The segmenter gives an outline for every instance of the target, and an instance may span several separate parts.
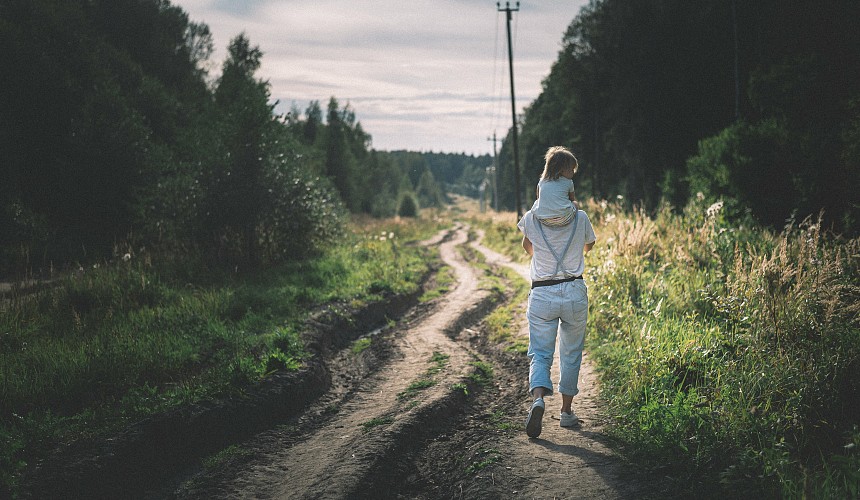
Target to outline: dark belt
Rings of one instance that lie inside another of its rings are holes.
[[[566,282],[571,282],[582,278],[582,276],[574,276],[569,278],[549,280],[539,281],[532,281],[531,288],[550,286]]]

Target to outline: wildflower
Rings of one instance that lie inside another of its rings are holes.
[[[696,199],[699,201],[703,201],[704,199],[704,194],[700,191],[696,193]]]
[[[719,212],[723,206],[723,202],[724,201],[720,200],[711,205],[706,211],[707,217],[712,218],[716,216]]]
[[[122,258],[123,262],[127,262],[131,260],[131,254],[129,253],[125,253]]]

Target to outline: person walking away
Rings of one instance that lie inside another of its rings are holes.
[[[585,267],[585,254],[593,248],[596,237],[588,216],[582,210],[574,209],[567,225],[549,225],[542,223],[533,209],[526,212],[517,225],[523,234],[522,247],[532,256],[530,266],[531,290],[528,301],[529,341],[528,356],[530,360],[529,391],[533,399],[525,424],[527,435],[532,438],[540,436],[545,408],[544,397],[554,394],[550,371],[558,339],[560,364],[560,377],[557,389],[562,396],[560,425],[564,427],[575,426],[579,421],[572,409],[572,399],[578,392],[578,380],[586,329],[588,306],[587,287],[582,278]],[[550,163],[561,162],[563,168],[574,168],[576,160],[573,154],[565,148],[555,147],[547,151],[545,171],[549,170]]]

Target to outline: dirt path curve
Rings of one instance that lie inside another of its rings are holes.
[[[373,492],[366,491],[370,474],[379,474],[377,464],[410,439],[410,430],[422,424],[422,411],[457,392],[452,386],[463,381],[474,368],[470,363],[475,359],[473,354],[449,337],[469,310],[477,308],[490,293],[479,288],[477,272],[465,262],[456,247],[467,243],[467,229],[458,225],[451,231],[449,239],[438,238],[441,259],[454,270],[457,282],[456,288],[441,299],[433,310],[393,338],[393,359],[334,403],[324,399],[325,409],[310,407],[303,417],[311,432],[291,442],[278,442],[278,432],[262,436],[245,449],[255,457],[230,473],[232,477],[225,481],[214,491],[205,492],[190,490],[177,496],[197,497],[203,494],[227,498],[319,498],[374,497]],[[399,397],[414,381],[432,379],[434,385],[421,389],[420,397],[407,401]],[[324,420],[313,426],[315,418]]]
[[[587,353],[584,351],[579,383],[580,392],[574,399],[573,408],[582,423],[576,428],[560,428],[558,417],[561,405],[561,395],[547,396],[542,434],[536,439],[528,439],[524,431],[513,439],[495,443],[504,458],[505,468],[493,472],[492,484],[508,485],[512,488],[507,496],[519,498],[640,498],[645,492],[630,475],[629,470],[607,445],[607,437],[603,434],[604,420],[598,395],[597,379]],[[518,263],[482,245],[483,233],[479,231],[477,240],[471,246],[481,252],[489,264],[509,267],[525,279],[529,279],[528,265]],[[519,418],[525,419],[531,399],[523,392]],[[558,382],[558,353],[556,350],[552,371],[553,381]],[[521,317],[519,335],[528,337],[528,325],[525,318]]]

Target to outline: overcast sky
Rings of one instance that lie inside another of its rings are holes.
[[[303,112],[311,100],[320,100],[323,110],[333,95],[343,105],[349,103],[365,131],[373,136],[373,148],[383,150],[406,149],[416,151],[492,153],[492,142],[487,140],[495,131],[501,138],[511,125],[505,13],[497,11],[496,2],[482,0],[172,0],[188,12],[192,21],[209,24],[217,47],[213,59],[216,74],[220,70],[229,40],[243,31],[265,53],[257,76],[270,82],[272,99],[281,101],[276,111],[286,113],[294,103]],[[513,14],[514,78],[518,114],[540,93],[541,80],[546,77],[560,50],[563,33],[587,0],[520,1],[520,11]]]

